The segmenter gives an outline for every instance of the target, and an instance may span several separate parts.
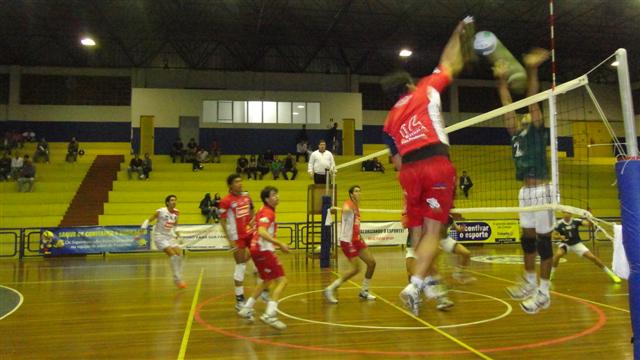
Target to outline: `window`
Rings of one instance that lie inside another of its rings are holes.
[[[202,118],[204,123],[222,123],[281,124],[320,124],[320,102],[299,102],[251,101],[208,100],[203,101],[203,102],[203,111]]]

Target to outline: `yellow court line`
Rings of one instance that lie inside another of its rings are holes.
[[[416,316],[412,313],[401,307],[385,299],[378,294],[374,293],[370,291],[371,294],[375,295],[378,299],[400,311],[411,317],[417,321],[464,348],[475,354],[479,357],[486,360],[493,360],[491,358],[465,343],[449,334],[443,331],[426,321]],[[361,289],[361,286],[354,282],[350,280],[348,282],[357,287]],[[331,272],[336,276],[340,277],[341,275],[335,272]]]
[[[180,349],[177,360],[183,360],[185,357],[188,341],[192,325],[197,303],[198,298],[201,287],[202,280],[204,271],[204,268],[201,269],[196,287],[194,296],[189,314],[189,317],[185,329]]]
[[[570,298],[576,300],[584,301],[596,305],[614,310],[621,311],[621,312],[630,313],[630,310],[598,302],[591,300],[562,293],[555,291],[549,291],[552,293],[564,297]],[[514,284],[517,284],[518,282],[491,275],[480,272],[470,270],[466,269],[465,271],[478,275],[484,276],[490,278]]]

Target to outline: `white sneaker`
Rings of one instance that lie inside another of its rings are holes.
[[[241,301],[237,300],[235,306],[236,311],[240,311],[244,306],[244,301]]]
[[[419,290],[417,287],[410,283],[402,290],[399,296],[403,303],[406,308],[411,311],[414,315],[419,316]]]
[[[359,293],[359,298],[363,300],[367,300],[371,301],[376,300],[376,297],[372,295],[367,291],[369,290],[361,290]]]
[[[252,308],[244,307],[243,307],[237,312],[238,316],[239,316],[250,321],[254,321],[254,312]]]
[[[436,306],[437,310],[444,311],[446,311],[455,305],[454,304],[447,296],[441,296],[436,299]]]
[[[287,328],[286,324],[285,324],[279,320],[278,320],[276,316],[268,316],[265,312],[260,318],[260,320],[269,325],[279,330],[283,330]]]
[[[440,298],[438,297],[446,296],[448,292],[448,290],[445,285],[442,284],[438,281],[431,281],[424,287],[423,292],[425,296],[429,299]]]
[[[334,290],[328,287],[323,290],[323,294],[328,303],[335,304],[339,303],[338,302],[337,298],[335,297]]]
[[[550,296],[546,295],[540,291],[538,291],[535,296],[530,297],[530,298],[524,301],[520,305],[522,310],[529,314],[534,314],[538,313],[542,309],[547,309],[550,305]]]
[[[510,297],[514,300],[521,301],[527,299],[535,294],[537,289],[535,285],[525,282],[523,282],[517,285],[507,287],[506,290]]]

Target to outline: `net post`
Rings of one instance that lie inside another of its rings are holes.
[[[330,260],[332,237],[332,224],[327,224],[327,217],[331,217],[330,211],[332,204],[332,200],[330,196],[324,195],[322,198],[322,210],[321,239],[320,262],[320,268],[330,268]]]
[[[635,122],[629,73],[626,49],[621,48],[616,51],[616,59],[618,62],[617,71],[620,90],[620,93],[623,119],[624,121],[627,155],[632,158],[638,158],[638,148],[636,135]]]
[[[551,158],[551,175],[552,185],[551,190],[552,204],[557,205],[560,199],[559,184],[558,154],[557,143],[557,110],[555,93],[551,91],[548,98],[549,106],[549,122],[550,136]]]

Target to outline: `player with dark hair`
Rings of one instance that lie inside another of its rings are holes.
[[[253,234],[252,222],[254,214],[254,207],[252,201],[247,192],[243,192],[241,175],[237,173],[233,173],[227,177],[227,183],[229,192],[220,202],[219,209],[221,226],[231,247],[234,259],[236,264],[234,270],[233,277],[235,286],[236,310],[240,310],[244,303],[244,280],[246,268],[246,263],[249,259],[249,255],[247,249],[250,245]]]
[[[276,208],[279,203],[278,191],[275,187],[267,186],[261,192],[261,199],[264,205],[256,214],[256,230],[251,240],[250,253],[262,281],[257,284],[252,295],[238,312],[238,315],[249,320],[253,320],[253,307],[258,297],[266,290],[273,285],[272,297],[267,303],[266,312],[259,318],[265,323],[279,330],[286,329],[286,325],[277,318],[277,311],[278,301],[287,284],[284,270],[275,253],[276,247],[285,253],[289,252],[288,246],[276,239],[277,226],[276,221]]]
[[[551,188],[548,182],[548,174],[546,154],[548,139],[540,106],[535,102],[529,106],[529,113],[518,119],[514,111],[505,114],[505,126],[511,138],[512,154],[516,171],[516,180],[521,181],[523,185],[519,192],[519,205],[523,207],[548,204],[552,203]],[[508,287],[507,291],[513,300],[522,300],[521,307],[525,312],[533,314],[550,306],[549,282],[553,255],[551,240],[554,218],[552,209],[532,212],[521,212],[519,216],[522,229],[521,245],[524,252],[524,281],[520,284]],[[527,89],[526,96],[531,96],[539,92],[538,67],[548,59],[549,51],[542,49],[535,49],[524,56],[523,61],[527,71]],[[512,104],[512,100],[507,81],[508,65],[503,61],[498,61],[493,68],[502,105]],[[541,256],[539,288],[536,283],[535,262],[537,253]]]
[[[367,245],[360,237],[360,217],[359,206],[361,195],[361,189],[357,184],[349,188],[349,199],[346,200],[342,208],[342,228],[339,237],[341,249],[351,265],[349,270],[322,291],[328,303],[336,304],[338,301],[335,296],[335,291],[343,283],[349,280],[360,272],[360,268],[359,257],[366,265],[366,270],[359,294],[359,297],[364,300],[376,300],[375,296],[369,294],[369,285],[376,266],[376,261],[368,249]]]
[[[416,253],[416,260],[411,281],[400,294],[403,303],[417,315],[420,292],[426,285],[425,278],[437,254],[442,226],[447,223],[456,185],[456,171],[449,158],[449,142],[441,112],[441,104],[440,95],[462,69],[464,64],[461,52],[461,36],[464,31],[466,19],[458,24],[442,53],[439,64],[432,74],[414,84],[410,76],[405,73],[395,74],[383,79],[382,85],[387,95],[396,101],[385,120],[383,138],[390,150],[394,164],[399,171],[399,181],[405,193],[408,225]]]
[[[169,256],[175,284],[179,288],[186,288],[186,284],[182,278],[182,252],[180,246],[173,240],[177,237],[175,231],[178,223],[179,211],[176,207],[177,197],[174,195],[168,195],[165,199],[165,207],[160,208],[149,218],[144,221],[139,230],[146,231],[149,225],[152,221],[157,220],[152,232],[152,238],[157,248]]]

